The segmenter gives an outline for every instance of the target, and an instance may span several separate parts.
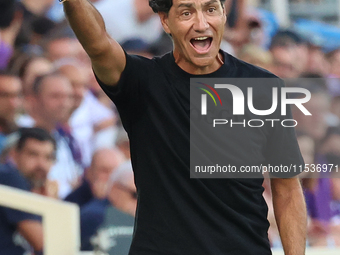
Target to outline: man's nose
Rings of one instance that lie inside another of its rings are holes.
[[[45,173],[47,174],[49,172],[51,165],[51,164],[49,160],[45,158],[40,158],[40,159],[38,163],[39,169]]]
[[[203,12],[197,12],[197,13],[194,25],[193,27],[196,32],[205,32],[209,27],[209,23],[208,23],[206,18]]]

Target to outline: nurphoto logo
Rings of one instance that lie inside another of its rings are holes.
[[[273,114],[277,109],[280,101],[281,116],[287,116],[287,105],[294,105],[305,115],[311,115],[311,113],[305,108],[303,104],[308,102],[311,98],[311,92],[304,88],[294,87],[271,87],[271,106],[267,109],[257,109],[254,105],[254,97],[253,92],[255,88],[248,86],[246,88],[246,98],[243,91],[238,86],[230,84],[215,84],[212,86],[202,82],[195,82],[205,87],[197,87],[205,93],[201,95],[201,115],[208,115],[208,94],[216,107],[218,105],[223,106],[223,102],[220,95],[227,92],[232,94],[232,115],[245,115],[245,106],[247,106],[249,111],[256,116],[267,116]],[[229,124],[234,126],[238,124],[245,126],[247,123],[249,127],[262,127],[266,121],[271,123],[273,127],[275,122],[280,122],[283,127],[294,127],[298,124],[296,120],[292,119],[247,119],[237,123],[231,119],[214,118],[212,121],[213,126]],[[287,96],[292,93],[301,95],[297,98],[290,98]],[[247,105],[244,103],[247,98]],[[219,104],[216,102],[219,101]]]

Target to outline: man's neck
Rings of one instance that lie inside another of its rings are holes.
[[[224,63],[224,57],[221,51],[217,54],[215,61],[210,65],[202,67],[198,67],[187,61],[174,51],[175,52],[173,52],[176,64],[183,70],[188,73],[190,74],[197,75],[202,75],[212,73],[218,70]]]

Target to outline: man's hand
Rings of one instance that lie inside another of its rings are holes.
[[[290,178],[286,179],[276,178],[271,178],[271,187],[272,191],[274,212],[282,243],[284,249],[285,255],[304,255],[305,252],[307,229],[307,215],[305,202],[301,186],[298,178]]]
[[[31,191],[34,193],[38,194],[52,198],[58,199],[58,194],[59,186],[57,181],[46,180],[46,182],[44,186],[40,188],[33,188]]]

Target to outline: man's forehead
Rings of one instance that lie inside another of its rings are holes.
[[[220,0],[173,0],[173,6],[176,8],[184,6],[194,6],[207,5],[215,3],[220,3]]]
[[[14,76],[0,76],[0,88],[3,90],[9,90],[11,91],[16,90],[20,90],[21,88],[21,82],[19,78]]]
[[[25,143],[23,147],[23,149],[25,149],[29,151],[36,151],[38,150],[45,153],[49,153],[54,150],[53,143],[50,141],[41,141],[37,139],[33,138],[28,138]]]
[[[68,91],[66,92],[72,91],[72,86],[68,79],[66,77],[62,76],[48,76],[50,77],[46,77],[42,82],[42,84],[41,91],[46,92],[60,92]],[[55,86],[55,84],[58,84],[58,86]]]

